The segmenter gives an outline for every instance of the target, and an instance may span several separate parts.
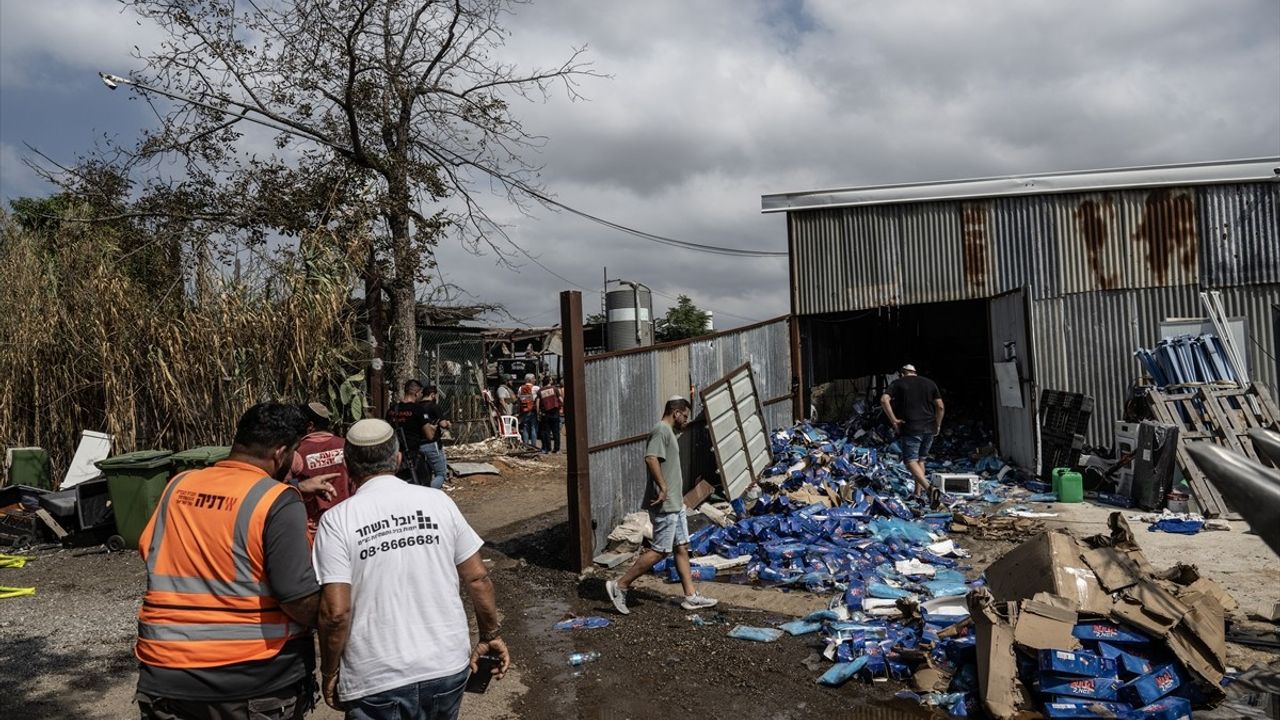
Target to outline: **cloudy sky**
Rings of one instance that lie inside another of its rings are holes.
[[[703,243],[772,250],[786,249],[784,217],[759,214],[761,194],[821,188],[1280,155],[1280,4],[1273,0],[977,1],[723,0],[676,1],[543,0],[520,8],[510,22],[510,53],[530,65],[555,64],[584,43],[596,70],[611,77],[584,82],[585,102],[552,101],[515,108],[531,130],[550,139],[537,157],[547,189],[565,204],[650,232]],[[131,47],[153,47],[161,35],[106,0],[0,0],[0,198],[47,192],[21,162],[29,143],[58,160],[70,160],[104,134],[126,139],[151,121],[140,104],[102,89],[96,70],[125,74],[132,68]],[[786,260],[725,258],[651,244],[568,215],[535,208],[530,218],[505,209],[496,198],[490,209],[511,224],[511,237],[554,273],[595,293],[606,265],[611,276],[643,281],[664,295],[690,294],[723,328],[786,313]],[[570,285],[530,262],[514,270],[445,242],[439,257],[444,277],[534,325],[558,322],[557,293]],[[655,297],[659,313],[671,301]],[[585,296],[588,313],[599,300]]]

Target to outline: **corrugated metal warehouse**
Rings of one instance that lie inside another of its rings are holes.
[[[1280,315],[1280,157],[1237,161],[764,195],[763,212],[787,212],[792,312],[799,321],[802,384],[807,397],[813,387],[834,380],[889,372],[908,361],[941,385],[950,410],[993,424],[1003,453],[1030,468],[1037,464],[1036,404],[1041,389],[1083,392],[1096,400],[1087,440],[1108,447],[1132,385],[1143,373],[1133,351],[1156,344],[1168,319],[1205,317],[1198,292],[1218,289],[1229,316],[1242,318],[1249,374],[1274,392],[1278,371],[1276,344]],[[997,399],[993,362],[1015,360],[1022,387],[1022,407],[1007,407]]]

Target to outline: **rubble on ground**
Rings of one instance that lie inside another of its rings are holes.
[[[977,473],[982,479],[977,497],[942,496],[940,509],[911,498],[912,478],[898,458],[896,445],[875,431],[855,426],[818,428],[804,423],[773,435],[775,464],[760,481],[760,496],[735,500],[725,526],[710,525],[691,534],[690,547],[697,576],[708,580],[727,559],[747,563],[731,580],[831,594],[829,605],[779,628],[780,633],[821,636],[828,664],[815,681],[833,687],[854,679],[910,681],[912,689],[898,694],[957,717],[987,712],[1000,719],[1040,712],[1049,717],[1184,717],[1184,708],[1210,706],[1221,700],[1225,666],[1224,611],[1234,604],[1220,587],[1181,564],[1158,574],[1144,558],[1119,512],[1112,515],[1112,536],[1080,539],[1065,531],[1044,532],[1034,513],[995,514],[992,506],[1042,490],[1036,481],[1007,468],[993,453],[970,453],[975,438],[951,436],[938,444],[943,459],[930,463],[930,470]],[[975,577],[953,535],[1009,540],[1023,539],[1039,533],[995,562],[983,575]],[[670,561],[655,567],[656,573],[671,574]],[[737,636],[764,636],[738,629]]]

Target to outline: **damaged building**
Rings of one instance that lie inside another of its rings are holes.
[[[954,406],[995,429],[1002,453],[1028,468],[1038,466],[1037,405],[1042,389],[1089,394],[1096,402],[1086,437],[1090,445],[1112,446],[1112,422],[1123,418],[1133,383],[1144,374],[1134,352],[1198,324],[1184,319],[1205,317],[1200,292],[1218,290],[1254,380],[1275,391],[1278,369],[1276,342],[1280,317],[1280,157],[1250,160],[772,194],[762,197],[762,211],[787,213],[792,314],[798,324],[800,355],[796,364],[808,409],[814,389],[834,381],[888,373],[907,361],[938,382]]]

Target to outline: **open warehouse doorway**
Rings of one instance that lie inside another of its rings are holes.
[[[1036,465],[1035,400],[1029,331],[1024,293],[1020,290],[992,298],[888,307],[800,318],[801,361],[804,369],[805,406],[815,419],[839,422],[852,416],[856,402],[876,403],[888,375],[893,375],[904,363],[914,364],[920,374],[937,382],[947,406],[946,427],[977,426],[997,439],[1001,454],[1034,471]]]

